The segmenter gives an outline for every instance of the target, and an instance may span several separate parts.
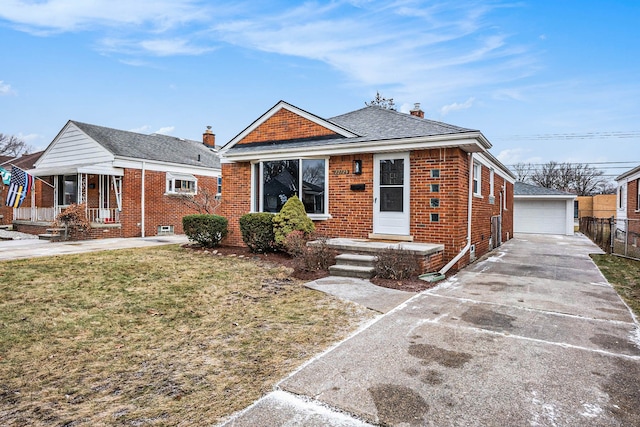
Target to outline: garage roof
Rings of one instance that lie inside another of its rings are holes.
[[[516,182],[514,186],[514,196],[533,197],[542,197],[565,198],[576,198],[576,195],[574,194],[550,188],[541,187],[521,182]]]

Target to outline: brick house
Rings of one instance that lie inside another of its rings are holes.
[[[161,234],[182,233],[182,219],[184,215],[197,212],[195,208],[188,206],[188,200],[202,201],[206,196],[217,203],[216,196],[219,192],[221,171],[219,158],[215,149],[215,136],[209,130],[203,135],[204,143],[158,134],[147,135],[73,121],[69,120],[28,172],[38,178],[39,185],[29,194],[30,203],[13,210],[13,225],[16,230],[37,234],[44,233],[59,212],[71,204],[85,204],[87,217],[91,223],[90,238],[152,236]]]
[[[617,183],[617,203],[616,222],[618,231],[623,233],[628,232],[628,239],[636,244],[640,244],[640,165],[622,174],[615,179]]]
[[[0,166],[11,173],[12,165],[26,171],[33,168],[35,163],[44,152],[44,150],[29,154],[25,154],[20,157],[15,158],[11,157],[4,159]],[[2,199],[0,205],[0,217],[3,225],[8,225],[13,223],[13,208],[5,205],[5,203],[9,186],[0,181],[0,198]],[[40,196],[42,193],[43,181],[35,180],[34,184],[35,194]],[[31,197],[29,196],[24,201],[22,205],[24,207],[31,207]]]
[[[417,103],[410,115],[371,106],[328,119],[324,119],[281,100],[221,148],[223,181],[221,215],[227,217],[230,229],[226,244],[243,246],[238,219],[248,212],[278,212],[288,197],[295,194],[301,199],[318,232],[329,237],[434,243],[444,247],[440,265],[452,261],[458,269],[513,236],[513,185],[516,177],[488,151],[491,145],[481,132],[425,119]]]

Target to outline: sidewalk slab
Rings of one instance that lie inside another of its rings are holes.
[[[416,295],[416,293],[387,288],[377,286],[366,280],[348,277],[329,276],[305,284],[306,287],[336,296],[336,297],[354,302],[381,313],[386,313]]]

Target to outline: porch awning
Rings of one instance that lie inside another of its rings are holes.
[[[167,172],[167,178],[171,179],[187,181],[197,181],[196,177],[194,175],[188,174],[171,172]]]
[[[124,176],[124,168],[116,168],[110,165],[98,164],[92,165],[84,165],[66,166],[43,168],[37,168],[28,170],[27,173],[36,176],[71,175],[78,174],[92,174],[101,175]]]

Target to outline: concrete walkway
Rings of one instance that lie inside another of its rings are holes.
[[[521,235],[503,245],[489,257],[462,271],[436,288],[418,294],[339,345],[316,358],[282,381],[275,391],[226,422],[225,426],[359,426],[374,425],[415,426],[627,426],[640,424],[640,334],[637,323],[626,306],[602,276],[588,255],[600,250],[584,237]]]
[[[0,241],[0,261],[12,260],[46,256],[50,256],[118,249],[155,246],[162,245],[188,243],[188,238],[184,235],[169,235],[165,236],[156,236],[141,238],[115,238],[79,241],[67,242],[52,242],[45,240],[34,239],[12,240],[4,240]]]

